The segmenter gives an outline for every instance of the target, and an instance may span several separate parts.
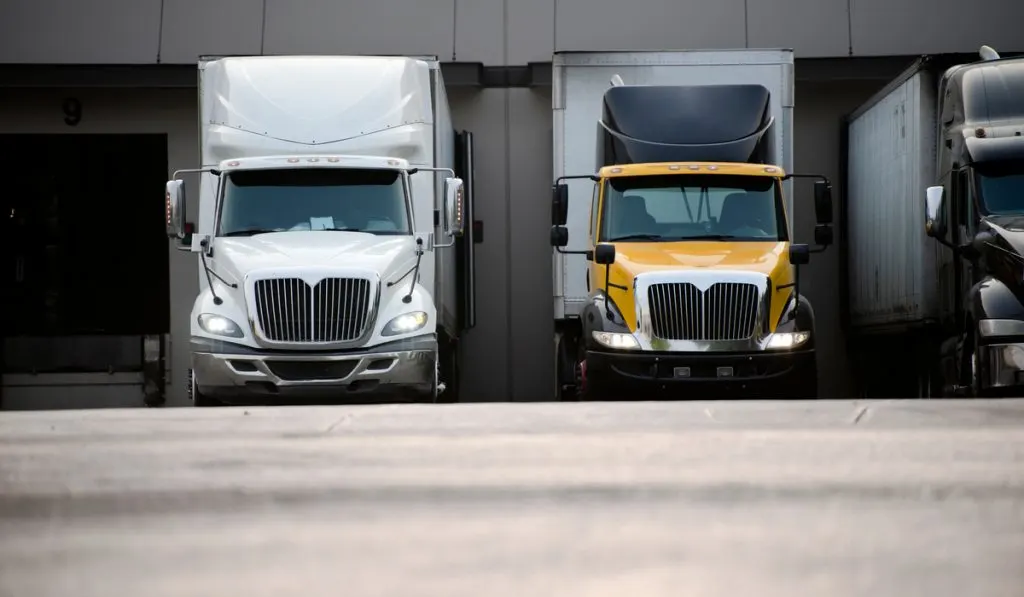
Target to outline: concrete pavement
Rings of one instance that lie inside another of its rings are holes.
[[[609,404],[496,404],[72,411],[0,413],[0,597],[183,596],[526,596],[830,596],[1024,597],[1024,401],[708,402]]]

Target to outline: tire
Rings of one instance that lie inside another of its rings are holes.
[[[190,369],[188,372],[189,394],[193,407],[217,407],[224,406],[223,403],[211,397],[202,394],[199,390],[192,370]]]
[[[597,402],[610,400],[612,396],[607,387],[603,384],[601,379],[597,379],[587,371],[586,350],[580,342],[578,361],[579,365],[577,392],[579,401],[588,401]]]
[[[573,341],[564,334],[559,334],[556,352],[557,359],[556,368],[556,399],[560,402],[572,402],[579,401],[579,376],[577,354]]]
[[[434,384],[435,388],[435,402],[444,403],[456,403],[460,402],[459,388],[460,384],[459,353],[458,345],[454,342],[446,340],[443,345],[439,347],[437,373]],[[438,380],[445,382],[445,391],[437,395]]]

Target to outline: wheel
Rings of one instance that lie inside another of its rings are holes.
[[[435,388],[439,388],[443,384],[443,391],[436,395],[435,402],[448,403],[458,403],[460,383],[459,354],[458,344],[451,341],[446,341],[439,348],[437,371],[435,378]]]
[[[215,399],[205,395],[200,392],[192,369],[188,370],[189,397],[194,407],[214,407],[223,406],[223,403]]]
[[[587,356],[587,352],[581,341],[578,350],[578,356],[575,364],[574,371],[576,377],[577,399],[581,401],[604,401],[610,399],[610,393],[600,380],[595,380],[593,376],[588,374]]]
[[[580,363],[577,358],[577,352],[574,340],[565,334],[559,334],[557,342],[556,355],[556,399],[561,402],[579,401],[579,389],[581,381]]]

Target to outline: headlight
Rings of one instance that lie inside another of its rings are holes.
[[[634,335],[627,333],[621,333],[598,331],[593,331],[592,336],[598,343],[608,348],[622,350],[627,350],[638,349],[640,346]]]
[[[229,337],[240,338],[244,335],[241,329],[236,323],[229,319],[220,315],[212,314],[201,314],[198,318],[198,322],[201,328],[208,333],[215,335]]]
[[[772,334],[767,345],[767,349],[790,349],[798,347],[807,342],[810,337],[810,332],[804,331],[798,332],[779,332]]]
[[[389,321],[382,331],[382,335],[387,336],[411,333],[424,327],[427,322],[428,317],[426,313],[421,311],[416,311],[398,316]]]

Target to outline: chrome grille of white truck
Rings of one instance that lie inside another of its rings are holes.
[[[693,283],[659,283],[651,285],[648,290],[648,296],[653,336],[667,340],[710,341],[746,339],[754,335],[759,305],[759,291],[757,285],[746,283],[722,282],[713,284],[703,292]]]
[[[333,343],[358,340],[366,331],[371,310],[371,285],[369,280],[358,278],[325,278],[312,287],[300,278],[275,278],[255,281],[255,297],[257,320],[265,338],[273,342],[296,343]]]

